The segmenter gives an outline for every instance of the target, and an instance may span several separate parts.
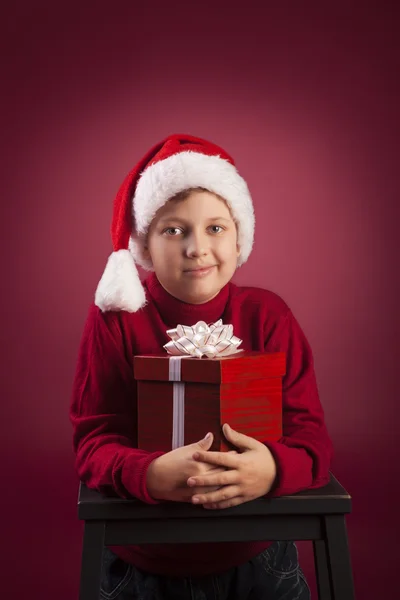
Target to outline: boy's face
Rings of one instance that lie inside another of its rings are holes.
[[[240,253],[237,243],[237,234],[236,225],[226,204],[214,194],[206,191],[192,191],[185,200],[168,202],[158,211],[149,228],[145,251],[146,256],[151,259],[157,277],[163,287],[172,295],[182,301],[194,304],[204,303],[214,298],[232,277],[237,267],[237,259]]]

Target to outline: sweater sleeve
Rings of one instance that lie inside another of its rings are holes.
[[[75,454],[75,468],[79,478],[89,487],[98,491],[113,492],[122,498],[135,497],[147,503],[157,503],[148,493],[146,485],[146,473],[151,462],[163,453],[149,453],[136,448],[137,426],[136,383],[134,379],[132,362],[128,360],[126,346],[117,313],[102,313],[94,304],[90,310],[85,326],[79,350],[69,415],[73,430],[73,447]]]
[[[265,442],[273,455],[277,465],[277,479],[269,495],[274,496],[289,495],[305,489],[318,488],[328,483],[330,465],[333,453],[333,448],[324,419],[324,413],[319,397],[311,348],[297,321],[289,310],[265,346],[265,351],[281,351],[286,353],[286,374],[283,379],[283,436],[278,442]]]

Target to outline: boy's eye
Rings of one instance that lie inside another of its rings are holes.
[[[181,232],[181,229],[176,227],[168,227],[170,228],[166,228],[163,233],[167,233],[166,234],[171,236],[175,236]]]
[[[210,226],[211,231],[212,229],[212,233],[219,233],[224,230],[223,229],[221,226],[216,225],[211,225],[213,226]]]
[[[182,229],[178,227],[169,227],[163,230],[163,234],[165,234],[168,236],[175,237],[180,234],[184,233]],[[213,225],[208,227],[208,230],[212,232],[210,233],[217,234],[221,233],[224,229],[222,226],[217,225]]]

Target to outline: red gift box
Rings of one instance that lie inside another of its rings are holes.
[[[282,378],[286,369],[285,353],[239,352],[230,356],[211,358],[173,357],[165,355],[134,356],[134,370],[138,393],[138,448],[149,451],[169,451],[174,448],[199,441],[210,430],[214,435],[213,450],[226,450],[231,449],[222,432],[222,425],[226,422],[234,429],[261,441],[277,441],[282,435]]]

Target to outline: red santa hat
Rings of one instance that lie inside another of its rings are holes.
[[[252,201],[246,182],[239,174],[232,158],[222,148],[208,141],[188,135],[173,134],[150,149],[140,162],[132,169],[123,182],[115,198],[111,231],[114,251],[109,258],[95,295],[95,304],[103,311],[125,310],[131,312],[136,312],[146,304],[145,293],[135,263],[148,270],[152,270],[152,264],[143,255],[143,249],[148,228],[157,211],[170,199],[178,193],[191,188],[203,188],[220,196],[226,201],[238,226],[238,242],[240,250],[238,266],[244,263],[249,257],[253,244],[255,219]]]

